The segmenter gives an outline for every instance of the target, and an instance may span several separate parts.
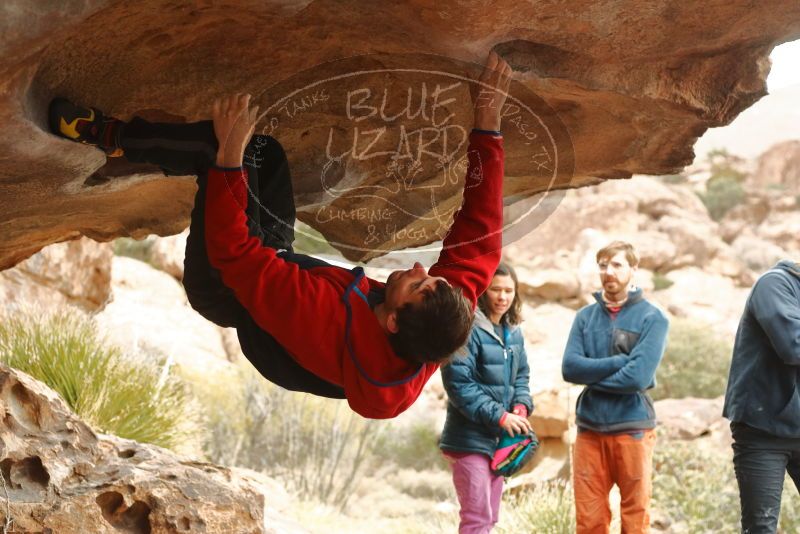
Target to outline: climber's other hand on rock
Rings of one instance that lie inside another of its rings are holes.
[[[214,129],[218,142],[216,165],[220,167],[238,167],[242,166],[244,150],[254,131],[258,113],[258,105],[250,109],[249,105],[251,96],[248,94],[239,93],[229,96],[218,98],[213,103],[212,114]]]
[[[513,71],[507,62],[498,56],[496,52],[491,51],[488,56],[482,73],[479,79],[479,90],[475,103],[475,122],[474,127],[478,129],[495,131],[500,130],[500,114],[508,92]]]

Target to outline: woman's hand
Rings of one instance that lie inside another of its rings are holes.
[[[500,131],[501,119],[500,114],[508,92],[513,71],[506,61],[500,58],[495,52],[491,51],[486,61],[484,70],[479,79],[479,92],[475,102],[475,109],[474,113],[475,119],[474,128],[483,130]]]
[[[214,130],[218,141],[218,149],[216,163],[217,167],[241,167],[245,148],[253,134],[258,114],[258,106],[249,110],[250,94],[239,94],[218,98],[213,103],[212,114]]]
[[[508,412],[503,422],[500,426],[512,437],[516,434],[526,434],[532,431],[531,425],[527,418]]]

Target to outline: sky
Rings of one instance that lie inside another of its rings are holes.
[[[776,91],[783,88],[800,84],[800,40],[780,45],[774,48],[770,56],[772,63],[772,67],[767,80],[768,88],[770,92]]]
[[[800,40],[783,44],[775,48],[770,56],[772,65],[767,81],[769,94],[744,111],[730,124],[724,127],[710,129],[695,143],[695,152],[698,159],[702,159],[708,151],[717,148],[724,148],[734,154],[749,158],[755,158],[776,143],[791,139],[800,139]]]

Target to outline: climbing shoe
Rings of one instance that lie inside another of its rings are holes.
[[[87,108],[79,106],[66,99],[58,97],[51,102],[48,113],[49,125],[52,133],[74,141],[90,145],[96,146],[106,152],[109,157],[122,156],[122,151],[118,146],[119,126],[123,123],[112,117],[105,117],[100,110],[93,108]]]

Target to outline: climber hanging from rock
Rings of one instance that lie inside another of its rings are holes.
[[[112,155],[121,151],[129,161],[155,164],[171,175],[197,174],[198,185],[186,247],[183,283],[191,306],[205,318],[223,327],[236,327],[243,353],[265,378],[284,388],[334,398],[346,398],[353,411],[370,418],[393,418],[407,409],[417,398],[430,377],[469,337],[477,298],[492,280],[501,256],[503,149],[499,117],[510,83],[512,69],[492,51],[479,80],[481,92],[475,104],[475,120],[468,150],[469,162],[463,200],[437,262],[427,271],[419,262],[409,269],[392,272],[385,284],[364,276],[360,266],[351,271],[293,251],[295,208],[288,163],[282,146],[272,137],[253,134],[258,114],[249,104],[250,96],[240,94],[215,100],[211,120],[186,124],[152,123],[137,117],[126,123],[103,115],[99,110],[80,107],[60,97],[52,101],[49,112],[50,128],[58,135],[97,146]]]

